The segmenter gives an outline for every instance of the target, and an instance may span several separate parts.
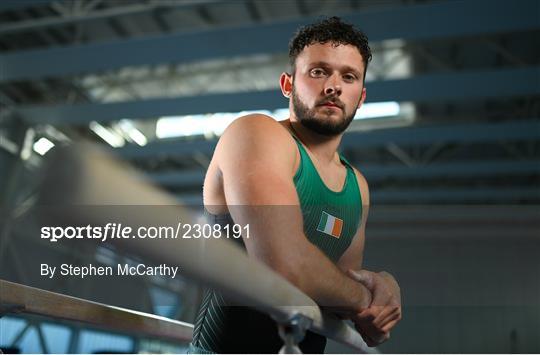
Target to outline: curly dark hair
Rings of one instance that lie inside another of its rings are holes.
[[[305,47],[317,43],[326,43],[331,42],[337,45],[351,44],[357,47],[363,59],[365,69],[364,74],[364,81],[368,64],[372,57],[371,50],[368,44],[368,38],[364,33],[356,29],[350,24],[344,22],[338,17],[334,16],[306,26],[299,29],[289,43],[289,58],[293,73],[295,70],[295,60]]]

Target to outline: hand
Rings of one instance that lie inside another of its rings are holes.
[[[372,294],[372,301],[369,307],[352,318],[356,328],[363,337],[369,347],[375,346],[389,339],[390,335],[390,331],[401,319],[401,298],[399,286],[393,276],[385,272],[376,273],[365,270],[354,271],[349,269],[348,275],[368,288]]]

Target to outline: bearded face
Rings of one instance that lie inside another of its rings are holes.
[[[344,132],[348,127],[356,114],[356,110],[349,110],[352,112],[347,112],[345,105],[340,99],[334,96],[326,97],[317,101],[313,107],[310,107],[301,100],[293,85],[292,96],[293,109],[296,117],[303,126],[319,134],[327,136],[335,136]]]

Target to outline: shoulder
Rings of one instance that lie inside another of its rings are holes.
[[[252,114],[240,117],[231,123],[224,132],[220,140],[225,142],[230,141],[238,142],[238,140],[248,140],[253,143],[259,143],[263,144],[270,141],[277,143],[294,143],[291,136],[287,131],[285,127],[273,118],[269,116],[261,114]]]
[[[357,180],[360,191],[361,196],[363,205],[370,205],[369,188],[368,183],[366,179],[362,173],[357,169],[353,167]]]
[[[276,135],[276,138],[284,137],[288,137],[287,131],[278,121],[271,117],[263,114],[249,114],[251,115],[242,116],[233,121],[225,131],[224,135],[238,134],[246,131],[253,134]]]
[[[279,160],[287,164],[294,163],[296,155],[296,145],[291,135],[284,126],[273,118],[269,116],[261,114],[253,114],[242,116],[231,123],[224,132],[217,145],[215,155],[217,155],[219,160],[226,160],[237,159],[240,155],[243,159],[250,160],[250,158],[260,161],[266,162]]]

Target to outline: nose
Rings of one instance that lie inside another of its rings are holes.
[[[333,95],[337,96],[341,95],[342,91],[340,83],[338,77],[335,75],[331,75],[328,79],[325,84],[324,90],[324,94],[327,96]]]

